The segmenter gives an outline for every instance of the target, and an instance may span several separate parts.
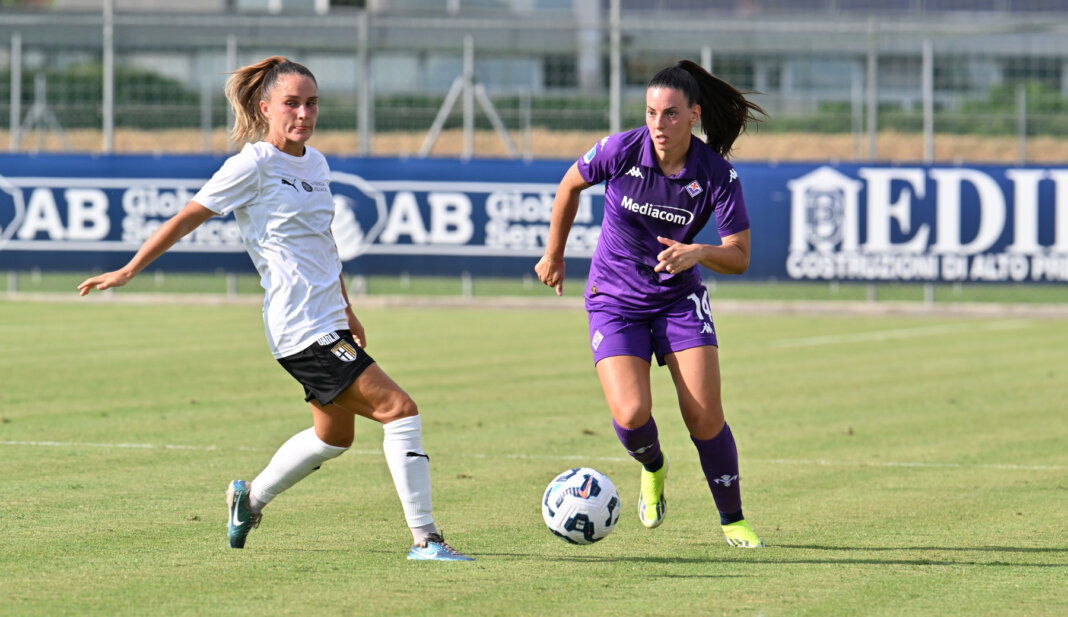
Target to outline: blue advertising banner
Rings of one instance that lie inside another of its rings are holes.
[[[978,282],[1068,282],[1068,169],[990,166],[922,166],[783,164],[737,162],[752,223],[753,254],[747,280]],[[545,247],[555,186],[572,161],[525,162],[490,160],[331,158],[335,216],[333,230],[346,272],[368,274],[457,275],[464,270],[474,275],[515,276],[529,273]],[[100,156],[0,154],[0,270],[106,270],[122,266],[153,231],[186,204],[224,159],[210,156]],[[152,266],[163,270],[244,272],[253,270],[232,216],[210,219]],[[567,248],[570,277],[584,274],[598,238],[603,211],[603,186],[585,190]],[[697,241],[718,243],[714,225],[709,225]]]

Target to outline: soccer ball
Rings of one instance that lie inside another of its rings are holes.
[[[620,499],[616,488],[608,477],[592,468],[582,467],[563,472],[550,482],[544,493],[542,504],[542,512],[546,525],[553,534],[571,543],[578,544],[590,544],[605,538],[614,528],[620,516]]]

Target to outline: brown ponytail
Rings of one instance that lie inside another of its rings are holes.
[[[701,123],[706,143],[722,156],[728,157],[734,142],[745,129],[748,123],[761,121],[758,115],[767,116],[766,112],[759,106],[746,99],[746,95],[754,92],[738,90],[728,83],[714,76],[699,65],[689,60],[681,60],[673,66],[661,70],[650,80],[648,88],[663,87],[675,89],[685,94],[689,105],[698,104],[701,108]]]
[[[237,143],[257,141],[267,133],[268,125],[259,108],[259,101],[269,99],[272,88],[281,76],[291,74],[299,74],[307,77],[317,84],[314,75],[304,66],[281,56],[272,56],[252,65],[243,67],[234,72],[227,81],[225,91],[226,97],[235,114],[235,122],[230,139]]]

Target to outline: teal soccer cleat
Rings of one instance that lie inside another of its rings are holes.
[[[249,489],[247,483],[242,480],[235,480],[229,486],[226,493],[227,499],[229,520],[228,521],[228,539],[231,548],[243,548],[248,534],[252,528],[258,527],[263,514],[252,514],[249,505]]]
[[[434,533],[429,535],[422,544],[417,544],[412,546],[408,554],[408,560],[464,561],[473,561],[473,558],[467,556],[459,552],[444,541],[443,537],[439,533]]]

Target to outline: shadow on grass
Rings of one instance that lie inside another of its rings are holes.
[[[976,551],[994,553],[1044,553],[1057,554],[1068,553],[1068,548],[1001,547],[997,546],[963,547],[916,546],[912,547],[847,547],[812,545],[774,545],[764,549],[752,550],[733,550],[727,553],[710,554],[707,558],[658,556],[652,555],[547,555],[504,553],[470,553],[475,559],[486,558],[529,559],[548,562],[607,563],[621,562],[672,565],[715,563],[764,564],[774,565],[791,564],[836,565],[894,565],[950,567],[982,567],[1067,568],[1068,563],[1036,563],[1005,561],[987,561],[927,558],[919,557],[910,559],[890,558],[858,558],[846,557],[849,553],[894,551],[909,552],[965,552]],[[841,553],[842,558],[791,558],[792,551],[827,551]],[[707,575],[716,578],[730,577],[734,575]],[[703,578],[706,575],[682,575]]]
[[[1068,554],[1068,547],[1022,547],[1000,546],[949,547],[943,546],[922,546],[892,547],[834,546],[778,544],[774,545],[781,548],[811,550],[846,551],[936,551],[987,552],[1026,553],[1059,553]]]

